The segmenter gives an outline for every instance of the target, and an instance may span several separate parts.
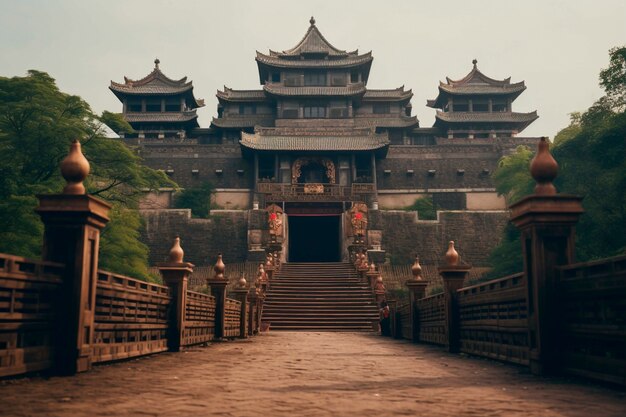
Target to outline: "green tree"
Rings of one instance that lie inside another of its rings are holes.
[[[493,179],[495,183],[498,194],[506,197],[508,203],[512,203],[533,192],[534,186],[528,167],[534,153],[527,146],[519,146],[513,154],[504,157],[499,161],[498,166],[493,175]]]
[[[413,204],[404,208],[405,210],[410,211],[417,211],[420,220],[436,220],[437,216],[436,212],[437,208],[434,203],[432,197],[423,197],[415,200]]]
[[[191,209],[192,215],[193,217],[208,218],[210,214],[211,204],[211,197],[214,192],[214,186],[209,182],[203,182],[200,186],[185,189],[181,192],[177,194],[174,200],[174,206],[177,208],[184,208]]]
[[[64,185],[59,169],[59,163],[67,154],[71,141],[77,138],[82,141],[83,152],[91,164],[91,173],[85,184],[88,192],[113,203],[112,220],[104,231],[101,255],[102,264],[129,275],[147,278],[147,248],[137,238],[138,217],[131,210],[137,206],[138,197],[142,190],[173,184],[164,174],[141,165],[141,160],[118,139],[104,137],[105,123],[119,131],[132,131],[131,127],[118,115],[106,112],[101,116],[94,114],[87,103],[79,97],[60,92],[53,78],[46,73],[32,70],[24,77],[0,77],[0,251],[30,257],[39,257],[41,249],[42,224],[33,211],[37,204],[36,194],[60,192]]]
[[[609,67],[600,72],[600,83],[607,93],[582,114],[572,113],[570,125],[560,131],[556,136],[551,150],[560,167],[555,184],[559,192],[584,196],[583,205],[585,212],[577,226],[577,258],[583,261],[605,257],[626,252],[626,234],[622,233],[626,227],[626,147],[626,47],[611,49]],[[501,160],[493,178],[499,193],[506,196],[510,203],[533,192],[534,183],[529,174],[528,165],[532,156],[531,152],[518,149],[516,153]],[[492,253],[490,258],[495,272],[503,276],[521,270],[519,234],[512,232],[509,227],[501,243]]]

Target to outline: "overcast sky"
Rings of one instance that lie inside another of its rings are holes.
[[[584,110],[603,94],[598,85],[598,72],[608,64],[608,50],[614,46],[626,44],[626,0],[614,0],[434,1],[374,1],[262,1],[152,0],[148,1],[116,0],[97,1],[79,0],[0,0],[0,76],[24,75],[29,68],[46,71],[54,77],[62,90],[83,97],[98,113],[104,110],[121,112],[121,104],[108,89],[111,80],[122,82],[125,75],[133,79],[142,78],[152,70],[154,58],[160,58],[162,71],[171,78],[189,77],[194,83],[196,98],[205,98],[207,106],[199,110],[201,127],[208,126],[216,111],[215,91],[226,86],[237,89],[259,89],[255,51],[282,50],[293,47],[307,31],[311,15],[315,16],[318,28],[335,47],[347,50],[372,51],[374,58],[368,88],[394,88],[402,85],[413,90],[413,110],[423,127],[432,126],[435,110],[425,107],[426,100],[435,97],[439,80],[463,78],[471,69],[471,62],[475,57],[482,72],[493,78],[502,79],[510,76],[512,82],[525,80],[527,89],[514,103],[514,110],[522,112],[537,110],[541,117],[523,132],[523,136],[552,136],[569,122],[568,112]]]

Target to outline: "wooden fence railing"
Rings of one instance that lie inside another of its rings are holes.
[[[626,385],[626,255],[599,261],[575,264],[559,268],[560,275],[559,292],[562,298],[562,368],[570,373],[614,383]]]
[[[183,345],[187,346],[204,343],[212,340],[215,333],[215,322],[216,304],[215,297],[205,294],[188,290],[186,294],[187,298],[185,313],[185,325],[183,333]]]
[[[225,337],[235,337],[239,336],[240,332],[241,308],[242,302],[228,298],[226,298],[225,303],[225,322],[224,326],[225,332]]]
[[[135,357],[165,351],[171,348],[171,338],[181,337],[177,346],[183,347],[209,342],[215,339],[216,319],[216,300],[214,296],[186,289],[183,306],[175,304],[177,287],[155,284],[101,270],[96,274],[93,322],[94,335],[87,356],[90,363],[99,363]],[[61,305],[59,294],[64,282],[64,265],[59,263],[36,261],[10,255],[0,254],[0,377],[55,368],[55,337],[59,326],[69,326],[58,314],[65,307]],[[224,305],[223,324],[225,331],[223,337],[234,338],[256,333],[259,328],[258,312],[261,298],[253,297],[254,303],[245,303],[226,297]],[[235,293],[247,300],[247,290],[239,288]],[[179,313],[184,318],[180,323],[176,318]],[[182,328],[180,333],[175,332],[181,324]]]
[[[520,364],[528,365],[528,326],[526,300],[526,286],[524,277],[522,273],[463,288],[458,291],[458,301],[460,320],[460,347],[462,352]]]
[[[56,324],[57,294],[62,282],[63,265],[58,263],[35,261],[15,256],[0,254],[0,377],[41,370],[51,367],[53,363],[54,351],[52,340]]]
[[[92,362],[96,363],[133,357],[167,350],[168,310],[171,300],[169,287],[150,283],[104,271],[98,271],[98,278],[96,294],[95,332],[92,356]]]
[[[446,323],[446,319],[445,298],[443,293],[428,296],[417,301],[416,306],[418,312],[416,325],[418,326],[417,332],[419,340],[422,341],[435,344],[446,345],[448,340],[448,333]]]

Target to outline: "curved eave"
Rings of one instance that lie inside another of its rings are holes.
[[[490,113],[466,112],[450,113],[438,111],[435,117],[435,126],[443,124],[448,125],[479,124],[508,125],[516,126],[520,132],[533,122],[539,117],[536,111],[528,113]]]
[[[217,90],[216,96],[220,102],[257,102],[264,101],[266,97],[263,90],[235,90],[224,86],[224,91]]]
[[[412,128],[419,127],[419,121],[416,115],[411,117],[382,118],[366,117],[355,117],[354,120],[355,126],[359,127],[388,128]]]
[[[483,82],[490,85],[498,85],[496,86],[510,85],[510,77],[502,80],[498,80],[487,76],[478,69],[475,64],[473,68],[464,78],[457,80],[453,80],[446,76],[446,81],[448,85],[461,85],[469,83],[471,80],[478,79]]]
[[[233,129],[254,128],[255,126],[270,127],[274,126],[274,118],[270,117],[262,118],[264,117],[254,118],[236,118],[232,117],[226,118],[217,118],[213,117],[211,124],[211,127],[215,127],[223,129]]]
[[[274,87],[267,83],[263,88],[266,93],[273,96],[288,97],[297,97],[301,96],[312,97],[351,97],[364,95],[366,90],[364,85],[362,83],[347,87],[322,87],[316,86],[294,87]]]
[[[404,91],[404,86],[394,90],[372,90],[368,89],[363,97],[363,101],[382,101],[405,102],[410,100],[413,96],[412,89]]]
[[[363,137],[363,136],[348,137],[346,136],[263,136],[257,133],[249,134],[242,132],[240,141],[239,142],[242,148],[256,151],[297,151],[301,152],[305,151],[324,152],[333,151],[340,152],[373,151],[383,150],[389,146],[389,140],[387,134],[381,134]]]
[[[196,99],[193,93],[193,86],[190,84],[184,88],[178,89],[179,90],[160,88],[154,88],[150,90],[132,87],[120,88],[122,85],[112,82],[109,88],[122,103],[124,98],[130,96],[153,96],[157,97],[162,96],[172,96],[183,95],[189,108],[197,108],[205,106],[204,99]]]
[[[427,100],[427,106],[429,107],[442,109],[447,103],[448,97],[491,96],[495,96],[508,97],[514,100],[527,88],[522,81],[521,83],[499,87],[493,86],[478,86],[474,85],[464,86],[451,86],[446,84],[440,83],[438,96],[433,100]]]
[[[153,113],[125,113],[123,116],[126,121],[130,123],[184,123],[192,121],[199,117],[195,111],[191,111],[182,113],[178,112],[170,112],[172,113],[165,112],[161,113],[157,112]]]
[[[260,66],[262,64],[270,67],[281,68],[343,68],[354,67],[366,64],[371,63],[373,59],[371,52],[356,56],[348,56],[335,59],[305,59],[297,60],[278,57],[267,55],[257,51],[257,55],[255,59]]]

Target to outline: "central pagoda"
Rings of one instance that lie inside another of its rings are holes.
[[[359,54],[358,50],[348,52],[332,46],[317,28],[315,20],[311,18],[309,27],[303,38],[293,48],[278,52],[270,50],[268,55],[257,51],[256,59],[262,90],[236,90],[225,87],[223,91],[218,91],[218,117],[213,119],[212,128],[221,138],[222,143],[227,143],[241,135],[239,141],[244,157],[253,160],[256,189],[255,200],[262,203],[376,201],[376,160],[385,157],[389,145],[395,139],[401,141],[405,131],[419,127],[417,117],[411,117],[410,100],[413,94],[402,87],[388,90],[367,90],[367,83],[373,58],[371,52]],[[317,184],[308,188],[305,184]],[[286,183],[295,187],[285,187]]]

